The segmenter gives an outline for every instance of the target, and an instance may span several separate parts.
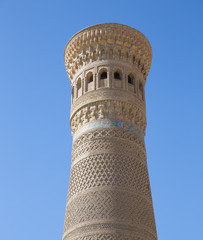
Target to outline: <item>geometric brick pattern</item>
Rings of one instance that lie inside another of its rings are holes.
[[[129,234],[123,234],[107,233],[105,234],[88,234],[87,236],[72,238],[74,240],[156,240],[156,237],[147,234],[147,232],[144,236],[142,235],[141,237],[139,233],[131,235]],[[64,238],[64,240],[68,240],[68,238]]]
[[[103,233],[105,234],[97,233],[91,233],[87,232],[86,235],[82,234],[82,233],[78,236],[65,235],[64,240],[69,240],[70,238],[74,240],[154,240],[158,239],[152,234],[146,231],[143,231],[139,229],[139,231],[134,231],[130,233],[128,231],[124,232],[126,230],[122,230],[120,233],[115,230],[111,233]],[[84,232],[85,230],[83,227],[82,231]],[[112,224],[110,227],[113,228]],[[100,232],[101,230],[102,228],[100,228]],[[99,226],[101,227],[101,225]],[[134,228],[133,230],[135,230]],[[118,233],[115,233],[116,232]],[[82,236],[83,235],[85,236]]]
[[[71,127],[73,138],[72,153],[71,158],[72,162],[65,218],[63,240],[157,240],[157,236],[153,209],[144,138],[146,125],[145,99],[144,88],[151,63],[152,54],[150,44],[143,34],[124,25],[110,23],[92,26],[81,31],[73,37],[67,45],[65,51],[65,61],[67,72],[71,81],[72,91]]]
[[[145,104],[139,97],[132,93],[127,91],[122,91],[122,89],[107,88],[106,91],[101,91],[103,90],[102,88],[98,88],[96,92],[94,91],[86,92],[88,93],[84,94],[82,98],[80,97],[76,99],[75,100],[72,104],[71,109],[71,118],[72,118],[76,111],[85,105],[96,102],[95,101],[95,98],[97,98],[97,101],[103,101],[112,100],[112,94],[114,97],[114,101],[117,100],[117,101],[126,102],[131,105],[133,104],[136,109],[138,109],[141,115],[144,114],[145,116]]]
[[[106,128],[102,129],[96,129],[92,131],[89,131],[85,134],[84,134],[75,140],[72,147],[72,160],[73,162],[78,158],[87,153],[93,152],[97,152],[98,153],[100,151],[111,152],[115,153],[115,149],[117,153],[118,152],[125,152],[138,155],[139,154],[146,156],[145,147],[145,145],[143,139],[141,138],[136,134],[124,129],[112,128]],[[138,159],[141,159],[145,161],[146,157],[144,157],[144,160],[142,157]]]
[[[73,150],[75,146],[76,148],[80,145],[86,141],[87,141],[98,138],[103,138],[105,135],[105,138],[109,137],[111,138],[115,137],[126,140],[130,141],[139,145],[142,147],[145,152],[145,145],[143,139],[142,139],[136,134],[130,131],[127,131],[123,129],[118,129],[116,126],[115,128],[111,127],[110,128],[98,129],[93,130],[95,131],[90,131],[86,132],[79,138],[74,140]]]
[[[73,152],[72,157],[74,161],[71,169],[71,173],[69,185],[69,189],[64,229],[64,236],[66,236],[69,229],[76,228],[82,224],[92,225],[96,221],[114,221],[114,224],[128,225],[136,227],[141,225],[141,229],[146,228],[153,233],[151,236],[156,233],[155,223],[151,195],[146,159],[146,155],[138,155],[137,152],[145,152],[143,141],[138,135],[127,130],[118,128],[106,128],[87,131],[79,136],[73,144]],[[115,149],[121,149],[116,154]],[[136,234],[142,236],[141,232]],[[154,237],[148,238],[153,239]]]
[[[92,191],[81,194],[72,200],[68,201],[67,208],[67,216],[66,214],[67,223],[65,223],[65,228],[70,228],[77,224],[81,224],[81,223],[98,221],[103,220],[108,221],[112,221],[129,225],[143,225],[148,228],[155,231],[155,224],[153,214],[153,210],[151,200],[148,200],[135,193],[126,191],[114,190],[102,190]]]
[[[148,170],[146,165],[141,162],[133,156],[129,155],[124,155],[108,153],[103,153],[90,156],[83,159],[76,164],[72,167],[69,185],[69,191],[68,196],[70,198],[81,191],[87,190],[96,187],[100,187],[109,186],[118,187],[121,189],[127,189],[138,192],[151,199],[151,193],[150,188],[148,184],[149,183]]]

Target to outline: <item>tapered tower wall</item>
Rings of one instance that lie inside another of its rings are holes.
[[[145,145],[144,140],[146,124],[145,95],[144,89],[152,58],[151,46],[145,36],[135,29],[119,24],[108,23],[91,26],[74,35],[65,48],[65,62],[67,71],[72,87],[72,101],[70,122],[73,139],[71,171],[65,219],[63,240],[156,240],[157,238],[148,172]]]

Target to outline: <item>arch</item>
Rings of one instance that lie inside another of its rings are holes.
[[[82,94],[81,79],[81,78],[78,78],[77,83],[77,97],[80,97]]]
[[[87,78],[87,83],[89,83],[93,82],[93,73],[92,72],[88,72],[87,76],[86,74]]]
[[[107,72],[105,68],[100,74],[100,79],[107,79]]]
[[[93,74],[91,71],[87,73],[86,78],[86,91],[94,90],[94,83],[93,78]]]
[[[114,69],[114,83],[113,84],[115,88],[122,88],[122,73],[120,69],[116,69],[115,71]]]
[[[81,79],[80,77],[77,81],[77,89],[78,91],[81,87]]]
[[[114,79],[119,80],[121,80],[121,70],[118,69],[114,71]]]
[[[99,72],[99,87],[107,87],[107,77],[108,77],[107,73],[107,69],[106,68],[102,68]]]
[[[131,72],[129,75],[128,73],[128,83],[132,85],[134,85],[134,76]]]

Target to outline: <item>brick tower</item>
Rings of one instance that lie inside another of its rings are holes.
[[[71,171],[63,236],[63,240],[157,240],[157,236],[154,215],[148,172],[145,145],[144,140],[146,124],[145,93],[146,78],[150,68],[152,56],[151,46],[145,36],[137,30],[124,25],[112,23],[105,23],[88,27],[74,35],[65,48],[65,64],[72,87],[72,101],[70,121],[73,139]]]

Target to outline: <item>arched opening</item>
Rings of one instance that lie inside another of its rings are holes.
[[[88,72],[88,74],[86,76],[86,91],[89,91],[94,90],[93,74],[92,72]]]
[[[131,72],[128,76],[128,83],[134,85],[134,77],[132,73]]]
[[[106,79],[107,77],[107,72],[105,71],[103,71],[100,76],[100,79]]]
[[[122,86],[122,80],[121,82],[122,76],[121,71],[118,69],[114,71],[114,87],[119,88],[123,87]]]
[[[128,90],[132,92],[135,92],[135,81],[134,76],[131,72],[130,75],[129,73],[127,77],[128,85]]]
[[[107,70],[108,69],[104,68],[100,70],[99,75],[99,87],[107,87]]]
[[[92,72],[89,72],[87,75],[87,82],[89,83],[93,82],[93,76]]]
[[[79,78],[77,82],[77,89],[78,91],[81,87],[81,78]]]
[[[80,77],[77,81],[77,97],[80,97],[82,94],[81,82],[81,78]]]
[[[121,80],[121,75],[119,71],[118,70],[114,72],[114,79]]]

